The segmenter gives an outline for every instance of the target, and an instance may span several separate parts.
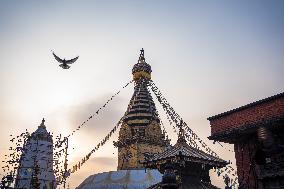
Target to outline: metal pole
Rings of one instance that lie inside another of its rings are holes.
[[[68,137],[65,137],[66,142],[65,155],[64,170],[64,176],[63,174],[64,182],[64,189],[65,189],[66,185],[66,177],[67,173],[68,163],[67,164],[68,160],[67,158],[68,154],[68,150],[67,152],[68,148]]]

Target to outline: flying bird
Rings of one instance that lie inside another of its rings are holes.
[[[75,58],[68,60],[63,59],[59,58],[53,51],[53,55],[58,62],[63,64],[58,65],[62,68],[64,69],[68,69],[71,67],[67,64],[71,64],[75,62],[79,57],[78,55],[76,58]]]

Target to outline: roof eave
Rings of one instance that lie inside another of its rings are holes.
[[[280,98],[283,98],[284,96],[284,92],[277,94],[264,99],[253,102],[237,108],[221,113],[207,118],[208,121],[211,121],[221,117],[226,116],[231,114],[248,108],[264,103]]]

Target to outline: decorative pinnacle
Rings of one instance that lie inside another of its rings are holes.
[[[44,125],[45,121],[45,119],[43,118],[41,123],[40,126],[41,127],[45,127],[45,123]]]
[[[138,63],[145,63],[144,51],[143,47],[140,51],[140,55],[139,58]]]
[[[185,142],[186,142],[185,137],[185,132],[183,128],[183,120],[181,119],[179,126],[178,124],[179,130],[178,139],[178,143]]]
[[[145,62],[144,51],[143,47],[140,51],[140,55],[138,60],[138,64],[137,62],[133,67],[132,71],[133,77],[134,80],[137,81],[141,79],[139,78],[142,78],[151,79],[151,75],[152,69],[151,71],[151,66]]]

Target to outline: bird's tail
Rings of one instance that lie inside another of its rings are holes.
[[[71,67],[68,65],[60,64],[59,66],[64,69],[69,69]]]

